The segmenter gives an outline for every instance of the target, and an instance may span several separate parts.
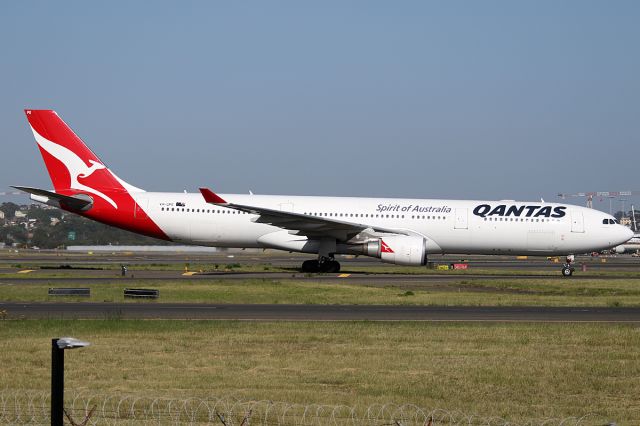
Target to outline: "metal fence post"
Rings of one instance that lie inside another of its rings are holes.
[[[51,394],[51,426],[63,426],[64,395],[64,349],[60,348],[57,343],[59,339],[55,337],[52,341]]]

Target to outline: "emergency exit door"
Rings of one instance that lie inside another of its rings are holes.
[[[148,208],[148,199],[146,198],[141,198],[136,201],[135,204],[134,216],[136,220],[145,220],[149,217],[148,216],[145,210]]]
[[[468,229],[468,210],[465,208],[457,208],[455,211],[455,222],[454,229]]]

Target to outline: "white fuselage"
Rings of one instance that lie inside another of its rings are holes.
[[[295,213],[321,217],[342,222],[367,225],[407,231],[427,239],[427,253],[556,255],[597,251],[615,246],[631,238],[631,233],[628,228],[611,222],[612,217],[599,211],[578,206],[536,202],[405,199],[220,194],[229,203],[257,206]],[[206,203],[201,194],[140,192],[131,194],[146,213],[173,241],[208,246],[250,248],[274,248],[293,251],[313,252],[300,242],[308,238],[266,223],[256,223],[257,215]]]

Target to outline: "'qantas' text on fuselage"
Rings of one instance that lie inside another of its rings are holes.
[[[555,207],[535,205],[509,205],[501,204],[494,207],[488,204],[481,204],[474,208],[473,213],[478,216],[483,217],[492,216],[535,217],[560,218],[566,216],[566,207],[562,206]]]

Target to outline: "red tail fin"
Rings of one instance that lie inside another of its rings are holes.
[[[111,192],[141,191],[116,177],[53,110],[25,110],[28,120],[55,189],[58,193],[77,192],[83,192],[100,198],[110,204],[117,209],[116,201],[104,193]]]
[[[144,212],[136,200],[144,191],[126,183],[109,170],[100,160],[53,110],[24,110],[30,125],[53,184],[56,193],[68,196],[83,194],[91,199],[90,209],[77,213],[108,224],[158,238],[169,239],[162,230],[146,215],[137,215],[133,212]]]

